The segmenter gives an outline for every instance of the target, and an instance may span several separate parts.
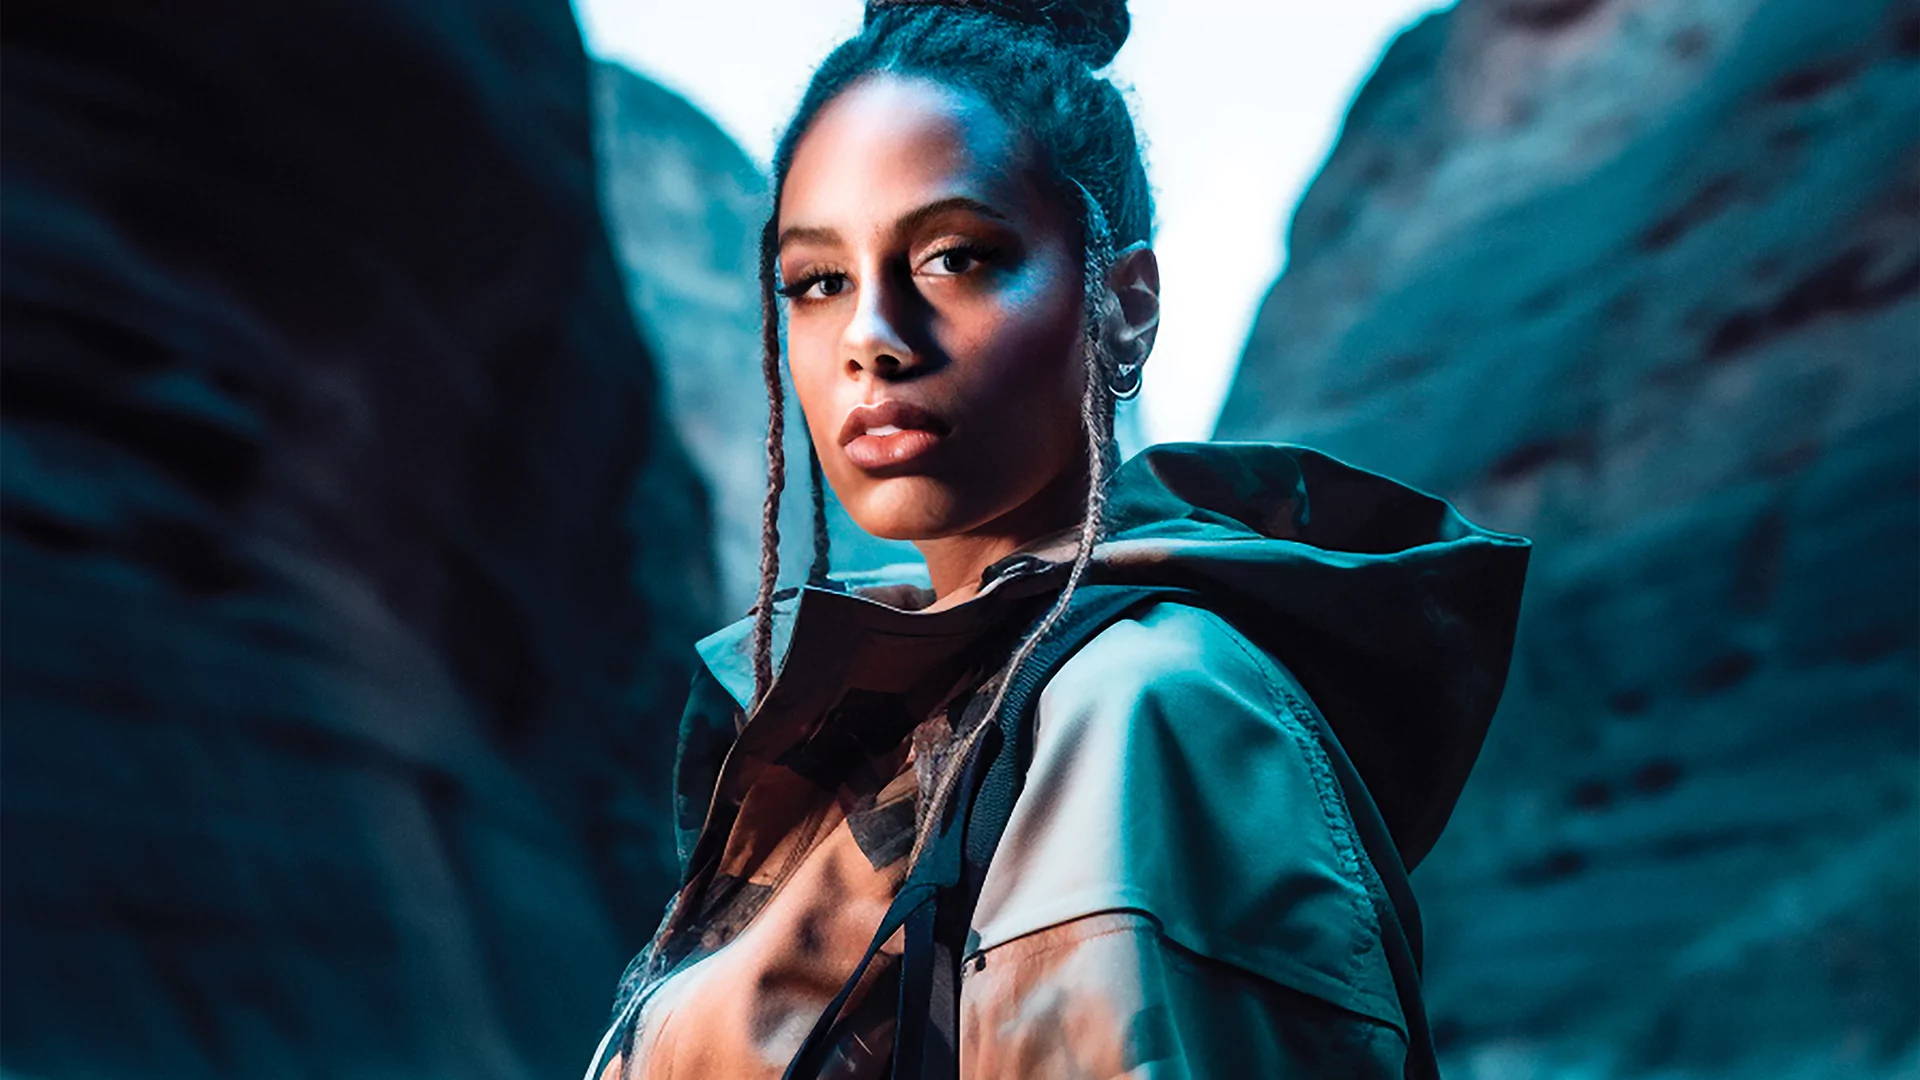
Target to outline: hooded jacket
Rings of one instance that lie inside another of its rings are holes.
[[[1382,947],[1382,894],[1311,720],[1318,707],[1367,787],[1408,870],[1438,839],[1480,746],[1506,678],[1529,542],[1474,526],[1443,501],[1304,448],[1251,442],[1152,446],[1120,467],[1109,488],[1108,529],[1085,580],[1183,586],[1210,599],[1206,607],[1159,602],[1100,631],[1055,673],[1038,696],[1034,761],[983,886],[961,970],[962,1077],[1402,1076],[1408,1030]],[[587,1075],[777,1077],[860,956],[907,871],[917,818],[951,732],[978,715],[1018,634],[1056,595],[1072,557],[1072,537],[1052,537],[986,568],[975,597],[936,612],[923,579],[883,573],[790,592],[775,608],[776,680],[751,715],[750,619],[704,638],[675,765],[683,881],[658,932],[624,976],[612,1024]],[[829,1076],[885,1076],[898,963],[874,965],[844,1015]]]

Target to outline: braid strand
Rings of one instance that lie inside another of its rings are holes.
[[[760,247],[759,270],[762,321],[763,373],[768,396],[769,426],[765,447],[768,465],[767,488],[763,508],[760,578],[753,614],[752,657],[755,707],[760,703],[772,683],[772,629],[773,599],[779,572],[779,508],[785,482],[784,431],[784,396],[780,371],[781,353],[778,310],[774,282],[776,212],[763,230]]]
[[[820,459],[817,450],[809,443],[809,471],[811,491],[813,556],[808,576],[808,583],[816,585],[824,584],[829,580],[830,566],[830,541],[826,503],[826,488]]]

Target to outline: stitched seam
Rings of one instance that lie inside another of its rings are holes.
[[[1203,609],[1196,609],[1226,630],[1229,639],[1257,670],[1280,716],[1282,728],[1301,750],[1313,778],[1323,820],[1333,838],[1343,872],[1357,891],[1350,904],[1357,931],[1349,945],[1346,978],[1357,985],[1371,941],[1363,929],[1373,922],[1368,906],[1372,894],[1366,883],[1360,846],[1336,776],[1326,753],[1303,718],[1312,714],[1269,670],[1270,659],[1256,655],[1240,633],[1219,614]]]
[[[1348,1008],[1318,995],[1270,978],[1259,972],[1228,961],[1223,961],[1192,950],[1172,939],[1162,936],[1160,955],[1167,966],[1180,969],[1190,974],[1205,975],[1220,967],[1228,968],[1236,975],[1263,987],[1276,988],[1283,993],[1301,995],[1350,1022],[1343,1027],[1354,1034],[1348,1037],[1357,1049],[1370,1031],[1386,1031],[1404,1042],[1404,1038],[1393,1024],[1378,1017]]]
[[[1156,923],[1149,913],[1127,909],[1111,909],[1106,911],[1092,912],[1072,920],[1042,928],[979,951],[973,955],[989,957],[994,953],[1024,943],[1024,958],[1033,958],[1117,934],[1136,934],[1148,931],[1159,933]],[[1098,930],[1057,942],[1038,942],[1033,940],[1064,928],[1073,926],[1075,922],[1114,915],[1136,916],[1122,924]],[[1011,957],[1001,963],[1012,962]]]

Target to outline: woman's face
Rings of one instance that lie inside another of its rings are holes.
[[[1076,220],[1037,184],[1020,139],[988,104],[969,94],[923,79],[876,75],[851,87],[822,109],[796,148],[781,195],[777,226],[780,277],[788,300],[788,355],[793,382],[825,475],[854,521],[874,536],[923,541],[976,533],[1035,535],[1071,524],[1080,511],[1082,263]]]

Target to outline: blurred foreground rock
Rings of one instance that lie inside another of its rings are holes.
[[[5,112],[0,521],[4,686],[0,795],[1,1068],[24,1077],[541,1077],[572,1075],[590,1053],[622,963],[650,932],[671,879],[664,782],[693,636],[718,617],[705,495],[672,434],[598,214],[585,57],[567,4],[485,2],[461,6],[382,2],[182,10],[13,3],[7,10],[0,86]]]
[[[1264,304],[1217,436],[1301,441],[1448,494],[1476,519],[1538,540],[1510,694],[1446,840],[1415,878],[1429,921],[1430,1006],[1452,1077],[1863,1077],[1920,1075],[1920,827],[1916,827],[1920,593],[1920,6],[1807,0],[1467,0],[1402,35],[1356,101],[1336,150],[1293,219],[1289,268]]]

